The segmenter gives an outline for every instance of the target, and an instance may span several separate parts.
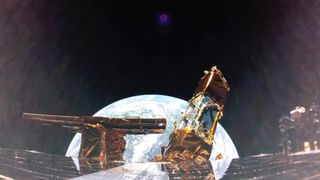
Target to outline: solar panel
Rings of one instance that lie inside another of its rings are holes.
[[[15,179],[69,179],[73,178],[78,179],[111,179],[121,179],[125,178],[130,179],[193,179],[214,178],[218,179],[222,177],[222,179],[250,179],[254,178],[259,179],[315,179],[320,178],[320,151],[312,151],[308,153],[299,153],[287,155],[277,154],[271,154],[247,157],[232,160],[231,163],[227,162],[227,169],[221,169],[221,164],[218,164],[214,161],[210,162],[210,165],[204,164],[196,168],[184,169],[175,169],[175,164],[163,162],[129,163],[113,162],[109,162],[102,166],[98,161],[91,160],[85,161],[81,161],[67,157],[26,150],[16,150],[0,148],[0,177],[5,177]],[[216,160],[222,162],[221,160]]]

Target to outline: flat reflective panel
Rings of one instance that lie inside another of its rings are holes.
[[[250,179],[254,178],[263,179],[298,179],[311,178],[316,179],[320,178],[320,151],[313,151],[306,153],[298,153],[287,155],[275,154],[269,154],[230,160],[214,160],[200,165],[195,168],[184,168],[178,164],[162,162],[130,163],[110,162],[103,165],[96,161],[80,161],[67,157],[23,150],[13,150],[0,148],[0,178],[5,177],[15,179],[96,179],[125,179],[201,179],[205,178],[226,179]]]
[[[245,158],[238,159],[234,159],[230,165],[223,178],[228,179],[245,179],[249,178],[272,179],[320,179],[320,151],[313,151],[307,153],[303,152],[287,155],[280,155],[282,154],[274,155],[270,154],[254,156]]]
[[[121,165],[122,163],[110,162],[103,166],[97,161],[78,161],[77,159],[73,159],[69,157],[60,156],[37,152],[33,151],[21,150],[16,150],[0,148],[0,175],[11,178],[16,179],[69,179],[75,177],[81,176],[86,174],[108,169]]]

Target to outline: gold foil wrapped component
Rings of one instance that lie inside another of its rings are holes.
[[[164,160],[169,161],[173,160],[176,161],[183,161],[187,159],[209,159],[212,146],[207,143],[192,130],[186,129],[176,129],[171,135],[169,144],[166,149],[164,153]]]
[[[192,99],[199,96],[204,95],[208,96],[209,98],[219,104],[223,105],[225,99],[228,91],[230,90],[230,88],[228,84],[220,70],[215,66],[210,69],[210,71],[204,71],[204,75],[201,79],[193,95]]]
[[[157,157],[156,160],[169,161],[176,163],[181,161],[183,162],[192,161],[197,164],[209,159],[212,148],[213,139],[218,121],[222,116],[225,97],[230,88],[227,82],[220,71],[216,67],[212,67],[210,71],[205,71],[205,75],[201,79],[192,97],[189,101],[188,107],[182,116],[182,120],[176,124],[178,124],[170,136],[170,140],[168,146],[166,147],[162,158]]]
[[[50,115],[44,114],[24,113],[23,118],[40,122],[46,124],[59,125],[82,133],[81,144],[79,155],[79,159],[86,161],[86,159],[96,160],[100,162],[101,166],[104,167],[107,161],[122,161],[122,156],[125,149],[126,143],[123,137],[127,134],[155,134],[164,133],[166,125],[166,119],[162,118],[111,118],[101,117],[79,116],[70,116]]]
[[[112,129],[107,129],[99,124],[95,125],[85,124],[85,129],[82,133],[82,137],[81,146],[79,154],[79,159],[86,159],[88,158],[98,160],[101,162],[112,161],[118,161],[122,160],[122,155],[125,149],[126,143],[123,137],[126,135],[126,132],[122,130]]]
[[[175,161],[175,163],[166,163],[162,165],[162,169],[168,173],[169,179],[197,179],[214,180],[215,176],[212,167],[211,161],[210,161],[203,159],[200,160],[196,159],[195,160],[186,158],[188,159],[179,161]]]

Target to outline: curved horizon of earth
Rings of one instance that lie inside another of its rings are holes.
[[[188,104],[187,101],[174,97],[162,95],[138,95],[117,101],[105,107],[93,115],[97,117],[111,117],[118,118],[129,117],[152,118],[159,117],[166,118],[167,122],[167,126],[164,134],[131,135],[127,135],[123,138],[126,140],[126,148],[123,155],[123,159],[127,162],[146,162],[151,160],[155,155],[159,155],[161,151],[160,149],[168,144],[169,140],[169,137],[173,130],[173,122],[177,121],[181,119],[181,112],[185,111]],[[238,153],[234,144],[230,137],[223,127],[218,123],[215,135],[214,134],[213,146],[210,158],[210,160],[214,161],[213,168],[217,171],[225,171],[232,159],[239,158]],[[66,156],[77,157],[80,149],[81,137],[81,133],[77,133],[71,142],[67,151]],[[218,161],[214,159],[218,154],[222,154],[223,159]]]

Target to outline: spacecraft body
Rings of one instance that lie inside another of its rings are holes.
[[[286,154],[294,152],[304,151],[317,150],[319,149],[318,144],[320,140],[320,109],[318,105],[314,103],[307,109],[301,106],[297,106],[294,110],[290,111],[290,116],[284,116],[279,119],[279,127],[282,137],[279,144],[282,148],[282,153]]]
[[[161,161],[170,161],[179,166],[180,165],[179,169],[187,168],[207,165],[209,166],[208,161],[212,147],[214,135],[218,121],[222,116],[224,102],[226,95],[230,88],[227,82],[220,71],[215,66],[209,71],[205,71],[205,75],[201,79],[191,99],[186,110],[182,115],[181,121],[179,122],[170,136],[170,140],[161,157],[156,157],[156,160]],[[222,158],[221,156],[216,158]]]
[[[205,71],[205,75],[201,79],[190,101],[186,110],[182,115],[181,119],[175,123],[175,128],[170,137],[170,141],[167,147],[163,148],[162,155],[155,158],[155,161],[168,161],[173,162],[183,169],[182,166],[195,167],[199,165],[203,168],[205,166],[211,166],[208,160],[212,149],[213,139],[218,120],[221,119],[224,102],[226,95],[229,90],[229,86],[222,74],[217,67],[212,67],[209,71]],[[63,116],[40,114],[24,113],[23,118],[38,121],[45,124],[56,124],[82,133],[81,146],[79,155],[79,159],[83,160],[88,159],[96,159],[103,165],[111,161],[122,161],[122,157],[126,143],[123,137],[127,134],[155,134],[164,133],[166,126],[166,120],[163,118],[111,118],[83,116]],[[188,160],[181,164],[179,160]],[[169,164],[168,169],[172,169]]]

